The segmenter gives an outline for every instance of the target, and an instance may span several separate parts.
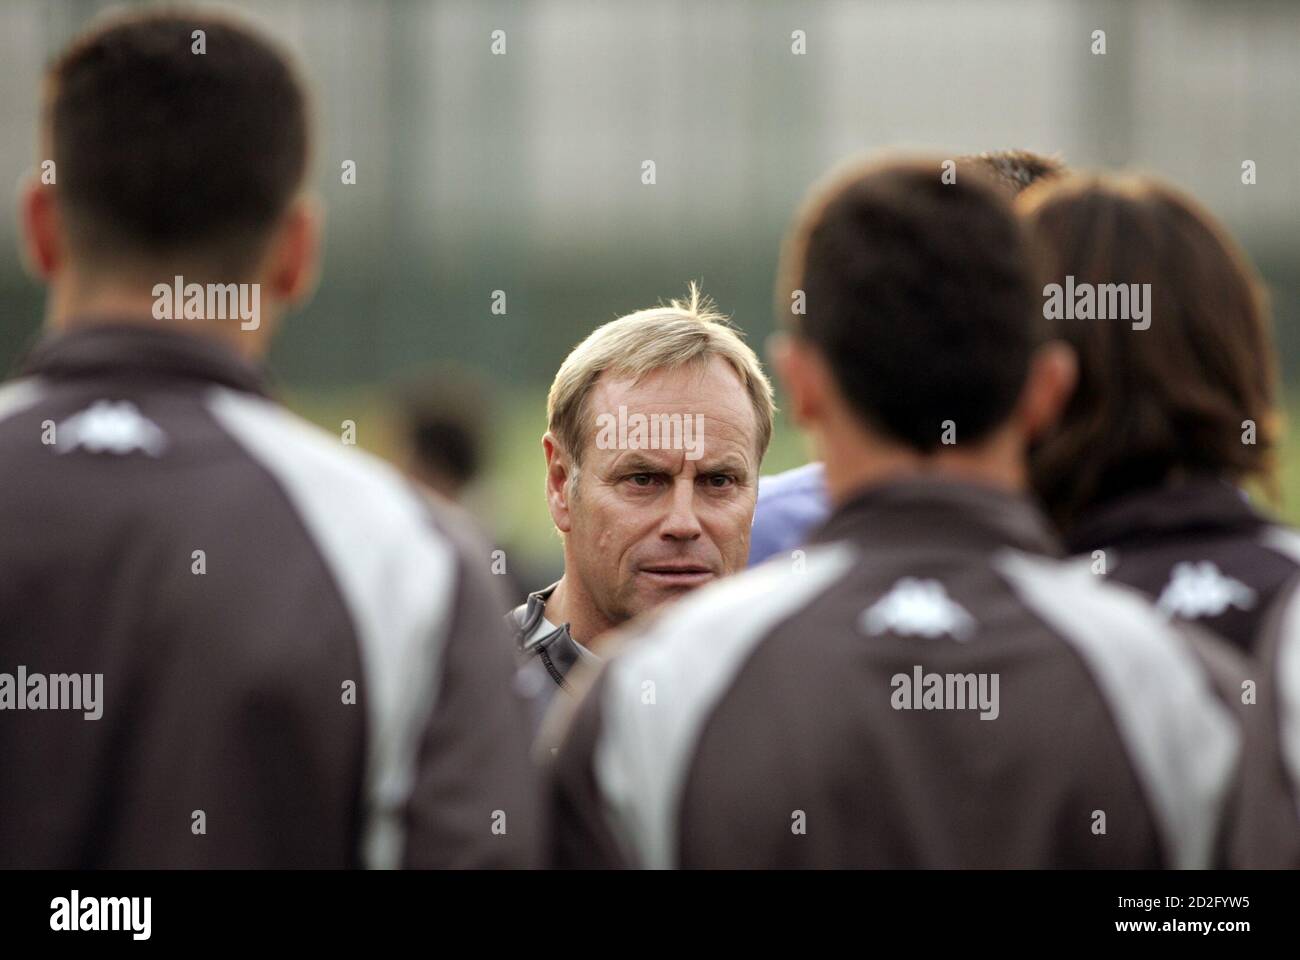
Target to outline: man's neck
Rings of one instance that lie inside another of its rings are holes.
[[[47,329],[60,332],[77,330],[107,324],[155,329],[221,341],[247,360],[258,361],[264,355],[266,341],[262,331],[243,331],[238,323],[218,320],[158,319],[154,317],[154,299],[152,295],[110,286],[87,287],[73,282],[52,285],[47,301],[45,322]]]
[[[571,635],[575,641],[593,651],[598,651],[601,644],[601,637],[616,625],[612,623],[590,602],[580,585],[571,584],[567,573],[560,580],[546,605],[545,616],[548,621],[557,625],[568,623]]]
[[[827,489],[831,503],[836,506],[867,490],[917,477],[941,478],[955,482],[964,482],[1019,494],[1028,488],[1028,479],[1023,450],[1011,432],[1002,431],[976,446],[964,448],[954,447],[943,448],[931,453],[922,453],[860,433],[850,436],[829,437],[823,434],[818,444],[823,453]]]

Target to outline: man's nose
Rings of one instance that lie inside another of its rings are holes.
[[[695,512],[695,492],[693,479],[678,478],[674,483],[670,494],[669,511],[661,526],[661,536],[666,539],[691,540],[699,538],[702,530]]]

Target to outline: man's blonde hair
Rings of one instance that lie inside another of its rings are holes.
[[[689,299],[632,313],[602,325],[572,350],[558,371],[548,394],[548,428],[577,467],[588,435],[587,398],[602,374],[639,379],[658,369],[673,369],[719,357],[731,365],[749,394],[758,429],[758,455],[760,463],[771,440],[775,410],[772,388],[755,353],[693,282],[689,289]]]

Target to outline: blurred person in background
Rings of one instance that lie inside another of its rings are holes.
[[[1281,423],[1276,403],[1277,357],[1263,285],[1243,252],[1218,222],[1195,201],[1149,176],[1089,176],[1065,178],[1030,189],[1018,200],[1046,269],[1045,281],[1067,297],[1070,289],[1097,297],[1092,308],[1065,303],[1065,316],[1053,321],[1079,356],[1079,386],[1057,426],[1032,453],[1033,484],[1072,552],[1090,556],[1099,573],[1143,591],[1166,613],[1202,623],[1245,652],[1256,649],[1284,587],[1300,568],[1300,535],[1252,507],[1242,485],[1271,490]],[[1129,320],[1139,297],[1145,300],[1145,317]],[[1124,316],[1097,317],[1110,306]],[[1044,288],[1043,309],[1055,312]]]
[[[1050,335],[1027,237],[1002,190],[977,175],[941,184],[938,160],[889,159],[851,167],[814,192],[786,243],[777,300],[783,313],[792,290],[805,290],[808,306],[773,353],[794,414],[817,443],[835,510],[799,565],[768,563],[698,592],[609,638],[611,658],[575,709],[553,767],[554,858],[559,865],[679,867],[1174,867],[1295,865],[1294,811],[1279,778],[1274,730],[1238,698],[1245,673],[1229,647],[1186,624],[1171,624],[1137,592],[1114,586],[1069,561],[1030,495],[1027,453],[1067,403],[1074,381],[1073,351]]]
[[[534,593],[509,615],[534,682],[549,686],[549,694],[567,685],[566,675],[577,662],[598,663],[603,633],[643,612],[745,567],[759,471],[772,434],[774,410],[771,387],[754,352],[693,285],[688,299],[630,314],[599,327],[571,352],[558,370],[548,396],[548,429],[541,442],[547,465],[546,496],[553,522],[562,537],[565,567],[560,581]]]
[[[402,464],[408,475],[449,502],[462,503],[480,477],[487,458],[483,425],[491,419],[486,392],[480,379],[462,370],[437,366],[409,379],[398,389],[397,396],[404,443]]]
[[[0,865],[59,868],[222,866],[261,867],[525,866],[535,863],[540,844],[526,705],[513,692],[514,661],[497,594],[481,556],[445,512],[425,502],[398,472],[297,419],[271,399],[261,363],[282,315],[312,292],[318,258],[318,209],[306,186],[312,140],[307,91],[288,57],[256,30],[226,15],[177,9],[113,17],[94,26],[51,64],[45,85],[40,150],[58,170],[55,183],[29,182],[20,203],[27,263],[48,288],[46,332],[17,379],[0,388],[0,662],[16,674],[0,674]],[[508,831],[493,830],[493,810],[508,818]]]
[[[809,534],[830,515],[831,506],[825,484],[823,463],[815,462],[780,473],[760,478],[748,564],[754,565],[778,554],[785,555],[807,541]],[[1007,150],[959,157],[956,161],[956,173],[976,168],[989,175],[997,186],[1012,196],[1039,180],[1055,178],[1066,169],[1059,159],[1025,150]]]
[[[405,380],[395,392],[402,432],[402,448],[399,461],[408,476],[446,502],[462,507],[492,539],[493,553],[485,559],[494,575],[501,577],[506,594],[513,598],[524,594],[529,586],[558,575],[558,571],[528,560],[524,551],[500,542],[495,535],[493,508],[480,484],[490,464],[489,435],[484,425],[492,422],[496,412],[483,379],[466,369],[441,364]]]

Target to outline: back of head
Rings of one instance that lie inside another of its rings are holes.
[[[1206,473],[1234,481],[1269,475],[1274,445],[1275,353],[1262,289],[1244,254],[1210,215],[1191,199],[1148,177],[1079,176],[1031,189],[1018,202],[1044,261],[1046,281],[1068,289],[1096,291],[1096,309],[1077,311],[1067,302],[1058,333],[1077,350],[1080,384],[1056,431],[1034,452],[1034,481],[1050,510],[1067,526],[1084,509],[1119,494],[1164,483],[1179,475]],[[1145,291],[1145,316],[1136,323],[1123,316],[1093,317],[1111,292]],[[1253,442],[1242,442],[1249,420],[1254,426]]]
[[[222,13],[165,9],[117,16],[99,23],[67,49],[48,69],[44,96],[43,149],[55,162],[58,202],[65,223],[70,255],[80,270],[92,273],[176,271],[202,278],[240,279],[257,263],[275,223],[303,184],[308,162],[309,130],[306,93],[288,57],[261,34]]]
[[[889,159],[854,166],[817,189],[799,216],[784,252],[777,308],[784,312],[802,290],[806,312],[791,319],[794,332],[817,348],[828,363],[840,392],[861,422],[873,432],[916,451],[929,452],[939,446],[947,419],[955,422],[963,442],[977,442],[1003,423],[1012,411],[1025,380],[1032,353],[1045,336],[1037,308],[1037,285],[1026,241],[1005,194],[974,166],[961,169],[955,182],[943,182],[940,160]]]

